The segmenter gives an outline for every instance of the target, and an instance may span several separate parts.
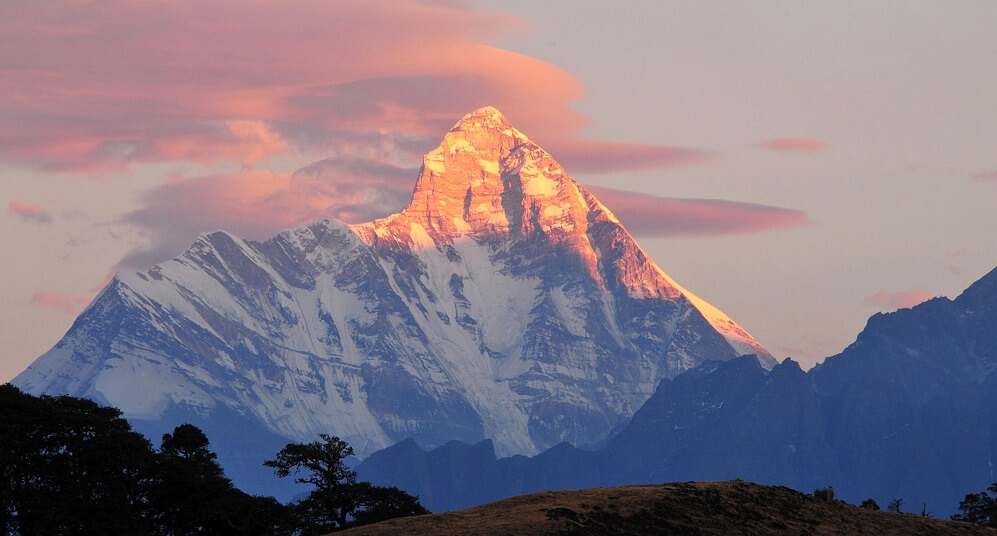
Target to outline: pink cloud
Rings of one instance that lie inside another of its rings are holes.
[[[76,315],[82,311],[90,302],[93,297],[66,294],[56,291],[34,293],[31,302],[36,305],[56,310],[68,314]]]
[[[863,302],[866,305],[878,308],[882,311],[891,311],[902,308],[909,308],[919,304],[933,297],[929,292],[923,291],[900,291],[896,292],[888,291],[878,291],[865,298]]]
[[[17,200],[11,200],[8,205],[8,210],[15,214],[23,220],[29,222],[42,224],[46,224],[52,222],[52,217],[48,210],[39,205]]]
[[[203,232],[221,228],[250,239],[266,239],[285,229],[323,218],[333,218],[349,223],[369,221],[399,211],[409,202],[418,169],[404,168],[386,162],[367,159],[338,157],[321,160],[291,173],[250,170],[192,179],[178,178],[149,192],[145,197],[143,207],[127,215],[123,220],[144,230],[152,241],[149,247],[132,252],[119,263],[120,267],[143,268],[171,258],[185,249]]]
[[[631,233],[640,236],[702,236],[752,233],[796,227],[811,223],[804,212],[766,205],[711,199],[683,199],[659,197],[633,192],[600,187],[588,187],[620,220]]]
[[[81,295],[69,294],[58,291],[49,291],[37,292],[32,296],[31,303],[38,306],[56,310],[68,314],[77,315],[85,309],[96,295],[104,289],[113,279],[117,271],[111,269],[100,283],[89,289],[88,295]]]
[[[555,138],[567,137],[584,125],[584,118],[567,105],[582,94],[581,84],[570,74],[550,64],[483,43],[522,26],[522,20],[457,3],[410,0],[271,3],[263,0],[249,0],[236,6],[220,0],[171,4],[110,0],[103,2],[43,1],[0,5],[0,31],[5,37],[5,53],[0,66],[0,119],[6,127],[0,134],[0,158],[53,170],[119,168],[135,161],[231,161],[251,165],[269,156],[287,154],[294,149],[280,131],[336,132],[339,137],[389,131],[415,136],[440,136],[459,116],[482,105],[496,105],[515,118],[523,128]]]
[[[758,144],[761,148],[773,151],[819,152],[830,149],[830,145],[825,142],[817,140],[805,138],[780,138],[765,141]]]
[[[970,176],[970,180],[983,181],[997,181],[997,170],[994,171],[978,173],[976,173]]]
[[[701,163],[712,159],[713,155],[696,149],[659,145],[569,139],[556,142],[547,148],[556,159],[571,173],[604,173],[614,171],[625,171]]]
[[[0,65],[0,159],[53,171],[120,171],[133,162],[178,161],[208,164],[233,162],[252,167],[269,157],[310,151],[320,156],[353,155],[365,142],[389,132],[408,141],[423,140],[420,146],[397,155],[407,159],[426,151],[462,115],[485,104],[498,107],[521,129],[558,151],[570,167],[582,172],[603,172],[687,164],[703,160],[704,155],[693,149],[575,139],[587,120],[569,105],[584,93],[579,80],[552,64],[486,44],[525,25],[524,20],[455,2],[408,0],[315,2],[300,0],[282,4],[261,0],[248,0],[236,6],[222,0],[176,3],[107,1],[39,0],[35,2],[0,4],[0,32],[6,39]]]
[[[203,232],[222,228],[245,238],[262,240],[288,228],[330,217],[348,223],[365,222],[400,211],[408,204],[418,170],[398,166],[381,160],[343,157],[333,157],[316,162],[291,173],[250,170],[192,179],[178,178],[148,192],[141,208],[125,216],[124,221],[141,228],[150,240],[149,246],[131,252],[118,263],[119,267],[141,269],[171,258],[183,251]],[[662,198],[607,188],[591,187],[591,191],[616,213],[632,233],[648,236],[692,236],[752,233],[804,225],[809,221],[803,212],[771,206],[719,200]]]

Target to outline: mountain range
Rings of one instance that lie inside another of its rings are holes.
[[[295,492],[261,465],[289,442],[313,441],[320,432],[345,438],[364,460],[356,468],[362,479],[407,490],[436,512],[536,491],[690,480],[743,479],[804,490],[833,485],[847,501],[902,499],[940,514],[951,513],[965,493],[981,490],[995,480],[992,445],[997,437],[997,269],[986,275],[955,299],[936,298],[909,309],[873,316],[852,345],[806,373],[792,359],[779,363],[731,318],[680,286],[650,259],[611,211],[494,108],[482,108],[464,116],[424,158],[409,206],[395,215],[354,226],[327,219],[283,232],[263,242],[244,240],[222,231],[202,235],[185,253],[143,272],[119,272],[56,345],[11,382],[30,394],[75,395],[120,408],[136,429],[155,440],[182,422],[203,428],[228,475],[244,490],[286,498]]]
[[[773,368],[775,360],[753,337],[718,309],[681,287],[651,260],[608,208],[569,176],[553,157],[513,126],[494,108],[481,108],[462,118],[424,158],[408,208],[387,218],[352,226],[328,219],[287,231],[260,243],[219,231],[202,235],[187,251],[144,272],[120,272],[74,322],[62,340],[11,382],[28,393],[83,396],[121,409],[137,429],[154,438],[186,421],[204,428],[234,482],[250,491],[273,491],[257,483],[264,471],[260,465],[287,442],[313,440],[320,432],[340,436],[363,457],[408,438],[430,449],[454,440],[472,443],[487,440],[497,456],[534,455],[565,441],[582,447],[600,444],[645,405],[663,380],[750,354],[760,370]]]
[[[936,515],[951,515],[967,493],[978,492],[994,482],[994,448],[997,436],[997,272],[995,268],[955,299],[935,298],[909,309],[873,316],[852,345],[806,373],[790,359],[767,371],[753,355],[723,362],[706,362],[674,378],[662,380],[655,393],[619,432],[596,450],[582,450],[565,442],[531,458],[520,456],[498,458],[488,440],[471,445],[455,441],[434,449],[424,449],[411,440],[368,457],[357,469],[362,478],[397,485],[420,496],[429,509],[441,512],[535,491],[695,480],[742,479],[807,491],[833,485],[839,497],[856,504],[870,497],[882,504],[902,498],[911,509],[927,508]]]

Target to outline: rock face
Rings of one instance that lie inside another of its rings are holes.
[[[609,210],[565,173],[554,159],[515,128],[493,107],[466,115],[425,158],[409,207],[387,219],[351,226],[328,220],[286,231],[265,242],[245,241],[221,231],[201,236],[188,251],[143,273],[120,273],[53,348],[12,382],[27,392],[84,396],[121,408],[131,420],[165,424],[189,420],[211,429],[213,413],[245,420],[245,428],[292,440],[312,440],[319,431],[343,437],[363,455],[410,437],[429,447],[454,439],[475,442],[489,437],[500,455],[533,454],[565,440],[577,445],[597,443],[648,400],[658,383],[709,360],[728,360],[751,352],[769,367],[775,362],[756,341],[728,317],[674,282],[652,262]]]
[[[452,444],[426,452],[413,442],[404,442],[370,456],[357,469],[360,477],[381,484],[394,484],[427,498],[424,504],[435,511],[464,508],[483,495],[489,500],[543,490],[693,480],[743,479],[760,483],[784,485],[805,491],[833,484],[838,497],[857,504],[870,496],[882,504],[901,497],[911,509],[926,507],[937,515],[952,515],[966,494],[980,492],[997,479],[993,470],[997,436],[997,268],[952,300],[937,297],[913,308],[873,316],[853,345],[806,373],[789,359],[767,372],[751,355],[724,362],[707,362],[672,379],[666,379],[626,426],[596,451],[585,451],[563,444],[529,459],[521,456],[497,459],[487,442],[471,448]]]

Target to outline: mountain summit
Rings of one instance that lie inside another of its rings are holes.
[[[414,247],[445,248],[464,238],[490,244],[497,250],[505,241],[522,250],[529,241],[544,249],[557,249],[575,256],[599,286],[622,285],[631,297],[674,300],[684,296],[740,354],[756,354],[769,365],[775,364],[768,352],[749,334],[718,309],[681,287],[651,261],[614,215],[591,194],[571,178],[554,158],[516,128],[495,107],[484,107],[466,115],[446,134],[440,146],[425,155],[411,203],[401,213],[352,228],[369,244],[391,243]],[[602,275],[613,275],[613,281],[606,282]],[[602,274],[608,267],[612,274]]]
[[[540,232],[558,240],[585,234],[586,228],[587,202],[580,194],[580,190],[553,158],[511,125],[497,109],[488,107],[480,109],[464,117],[447,133],[439,147],[425,155],[411,204],[399,214],[362,226],[381,232],[399,230],[404,233],[412,226],[421,226],[438,242],[450,242],[461,237],[481,239],[527,239]]]
[[[353,227],[326,220],[284,232],[265,242],[245,241],[222,231],[201,236],[186,252],[145,272],[119,274],[76,321],[63,339],[12,382],[28,392],[84,396],[119,407],[135,422],[197,422],[209,429],[224,414],[228,430],[235,420],[283,439],[310,440],[319,432],[335,434],[350,442],[363,455],[410,436],[427,447],[458,439],[470,442],[491,438],[499,454],[531,454],[561,442],[595,444],[632,415],[651,395],[658,383],[708,360],[728,360],[751,352],[769,367],[775,362],[759,343],[723,313],[682,288],[655,265],[609,210],[570,177],[551,156],[515,128],[495,108],[483,108],[465,116],[424,159],[410,205],[399,214]]]

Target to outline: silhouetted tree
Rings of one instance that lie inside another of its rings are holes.
[[[361,509],[353,513],[353,520],[350,525],[361,525],[373,523],[393,518],[429,514],[430,512],[419,503],[417,498],[394,486],[387,487],[375,486],[365,482],[359,482],[357,486],[357,492],[360,498]]]
[[[208,449],[209,441],[201,430],[189,424],[183,424],[174,429],[173,433],[163,434],[158,456],[156,483],[151,498],[157,514],[157,520],[161,531],[170,534],[199,534],[215,528],[218,514],[217,500],[232,489],[231,482],[223,476],[223,472],[216,460],[216,455]]]
[[[162,534],[181,535],[205,534],[222,535],[279,533],[286,522],[286,509],[274,499],[251,496],[234,487],[216,460],[216,454],[209,450],[209,441],[201,430],[191,424],[183,424],[174,429],[172,434],[164,434],[158,455],[155,485],[151,493],[151,503],[156,514],[157,528]]]
[[[860,507],[866,509],[877,511],[879,511],[880,507],[876,501],[872,498],[868,498],[861,503]]]
[[[289,444],[277,454],[276,459],[267,461],[263,464],[274,469],[278,477],[296,475],[295,482],[310,485],[315,488],[309,495],[294,506],[295,526],[303,535],[320,534],[358,525],[406,515],[429,513],[418,503],[417,498],[395,488],[383,488],[364,482],[358,484],[355,473],[345,465],[346,458],[353,455],[353,449],[344,441],[337,437],[320,434],[320,441],[303,444]]]
[[[277,455],[276,459],[267,461],[263,464],[274,469],[277,476],[283,478],[292,474],[297,475],[295,482],[314,486],[315,490],[296,505],[295,511],[303,530],[321,532],[345,528],[350,516],[360,506],[359,498],[355,492],[356,473],[345,466],[345,459],[353,454],[352,447],[337,437],[320,434],[320,441],[303,444],[287,444]]]
[[[899,513],[901,512],[901,508],[904,502],[903,499],[893,499],[888,505],[887,510],[888,512]]]
[[[111,534],[144,533],[149,531],[146,495],[152,458],[150,445],[144,437],[133,431],[118,409],[102,407],[91,401],[67,396],[31,396],[8,384],[0,386],[0,471],[3,476],[0,498],[0,532],[7,534]]]
[[[966,494],[964,500],[960,502],[959,507],[961,513],[951,516],[953,520],[969,522],[991,527],[997,527],[997,495],[992,495],[997,493],[997,483],[992,483],[988,489],[978,493]]]
[[[814,497],[818,500],[826,502],[832,502],[834,499],[834,491],[833,486],[829,486],[826,488],[822,488],[816,489],[813,493]]]
[[[287,508],[272,498],[251,496],[233,487],[218,464],[202,431],[191,425],[183,425],[163,437],[162,447],[155,453],[146,438],[135,432],[116,409],[104,407],[88,400],[66,396],[33,397],[8,384],[0,386],[0,535],[162,534],[169,535],[208,534],[286,534],[288,524]]]

